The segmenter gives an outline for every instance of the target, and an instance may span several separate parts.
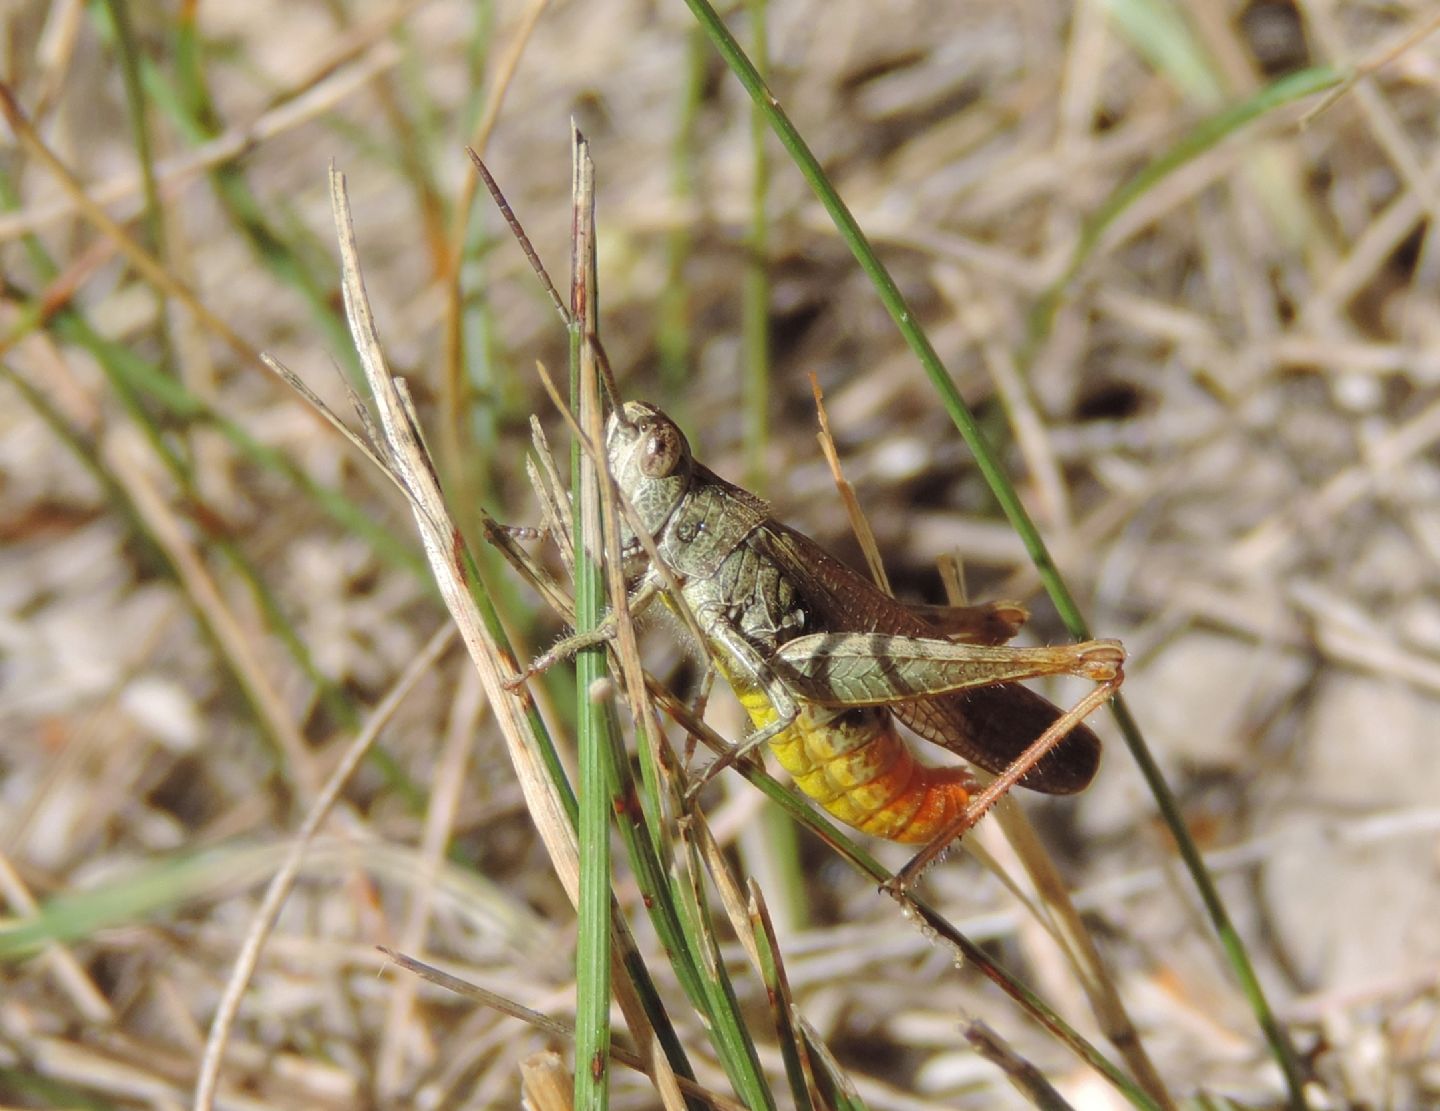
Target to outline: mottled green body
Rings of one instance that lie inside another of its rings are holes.
[[[802,790],[837,818],[859,829],[899,841],[925,842],[964,812],[971,779],[961,767],[933,768],[920,763],[896,731],[896,718],[924,738],[992,771],[1004,771],[1061,713],[1055,706],[1009,680],[1076,669],[1076,645],[1060,649],[986,648],[1013,635],[1014,625],[995,621],[991,608],[943,610],[947,628],[888,596],[805,537],[774,520],[763,502],[695,462],[679,429],[654,406],[632,402],[607,425],[607,450],[617,483],[630,499],[707,641],[711,657],[741,699],[758,731]],[[1051,794],[1082,790],[1098,766],[1099,740],[1081,724],[1029,772],[1022,784]],[[631,586],[656,575],[628,528],[623,539]],[[1112,657],[1119,646],[1096,641]]]

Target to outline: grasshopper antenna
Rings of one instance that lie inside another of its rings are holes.
[[[572,325],[572,318],[531,241],[492,174],[475,150],[467,146],[466,151],[492,198],[567,328]],[[613,413],[628,427],[618,389],[608,356],[598,336],[592,333],[586,339],[596,353],[602,381]]]
[[[625,418],[623,404],[608,356],[598,335],[592,332],[588,338],[596,355],[597,363],[611,412],[622,425],[628,429],[633,425]]]
[[[474,149],[467,146],[466,151],[495,203],[567,328],[572,324],[571,316],[531,241],[490,171]]]

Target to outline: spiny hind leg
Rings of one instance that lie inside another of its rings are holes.
[[[1115,695],[1123,682],[1123,670],[1117,666],[1113,675],[1054,721],[1010,767],[970,800],[963,813],[943,829],[881,889],[901,899],[930,865],[939,859],[1002,798],[1049,752],[1088,716]]]

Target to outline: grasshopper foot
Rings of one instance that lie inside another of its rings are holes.
[[[737,748],[725,753],[700,770],[682,796],[686,808],[693,806],[697,801],[700,793],[722,772],[731,766],[746,763],[763,771],[763,762],[757,753],[741,751]]]
[[[887,880],[879,884],[877,888],[878,893],[899,901],[904,900],[908,895],[908,884],[898,875],[893,875]]]
[[[544,671],[548,665],[540,666],[541,661],[545,657],[541,657],[517,673],[501,678],[502,685],[511,692],[519,691],[533,677]]]
[[[682,796],[686,810],[696,805],[700,794],[719,774],[735,762],[734,752],[721,756],[700,770],[690,783]]]

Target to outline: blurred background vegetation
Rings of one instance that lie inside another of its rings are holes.
[[[185,1107],[210,1020],[262,893],[340,753],[448,618],[434,594],[407,508],[378,473],[257,360],[273,352],[341,412],[357,361],[343,322],[326,167],[347,173],[365,274],[388,358],[413,389],[460,526],[478,536],[476,505],[517,524],[539,517],[524,471],[532,412],[564,440],[533,367],[565,368],[566,333],[463,153],[480,149],[558,283],[569,267],[571,119],[588,134],[597,166],[602,337],[626,395],[657,400],[685,424],[700,457],[848,560],[858,552],[815,440],[811,374],[899,595],[941,601],[937,555],[959,553],[975,597],[1025,600],[1034,643],[1063,640],[1065,631],[921,370],[823,210],[682,2],[141,3],[0,3],[6,129],[0,155],[0,1047],[0,1100],[21,1107]],[[1125,639],[1127,693],[1281,1020],[1293,1036],[1313,1107],[1428,1107],[1440,1099],[1437,697],[1440,693],[1440,250],[1440,35],[1423,0],[776,1],[722,11],[880,254],[1008,469],[1096,633]],[[557,1018],[573,1014],[575,914],[551,873],[467,659],[452,650],[419,677],[322,829],[247,988],[226,1052],[221,1107],[501,1107],[518,1102],[520,1059],[566,1041],[389,971],[374,944],[404,948]],[[1032,1106],[957,1033],[960,1016],[992,1025],[1076,1107],[1121,1106],[1111,1089],[806,834],[788,834],[738,778],[706,806],[714,836],[767,892],[797,1008],[873,1108]],[[1076,800],[1028,800],[1170,1095],[1223,1093],[1250,1106],[1282,1105],[1286,1087],[1124,746],[1112,744],[1097,784]],[[1102,1037],[1066,964],[994,873],[957,854],[925,878],[929,898],[1092,1038]],[[562,626],[483,550],[521,654],[543,650]],[[719,938],[766,1069],[781,1077],[759,979],[722,927]],[[700,668],[667,628],[646,632],[646,665],[686,693]],[[700,1022],[672,1013],[700,1080],[724,1093]],[[639,912],[636,941],[667,999],[675,990]],[[617,1070],[616,1105],[654,1106],[655,1090]],[[744,733],[737,708],[718,691],[710,718],[727,737]],[[615,891],[627,913],[639,901],[622,859]]]

